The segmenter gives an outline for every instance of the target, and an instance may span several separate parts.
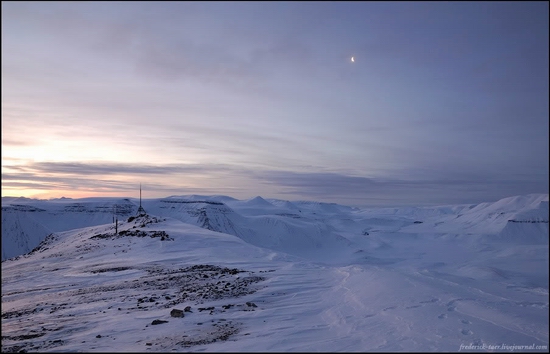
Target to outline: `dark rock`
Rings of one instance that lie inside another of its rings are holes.
[[[210,310],[214,310],[215,307],[208,307],[206,308],[198,308],[199,312],[201,312],[207,310],[207,311]]]
[[[170,313],[171,317],[184,317],[184,311],[179,309],[172,309]]]
[[[168,323],[168,321],[160,320],[155,320],[150,324],[155,325],[161,324],[165,323]]]

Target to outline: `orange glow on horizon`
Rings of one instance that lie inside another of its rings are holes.
[[[57,199],[62,197],[76,199],[94,197],[134,197],[129,195],[121,195],[122,193],[118,191],[88,191],[84,190],[66,191],[61,191],[57,190],[53,191],[48,191],[37,189],[17,189],[13,188],[7,189],[2,188],[2,197],[21,197],[35,199]]]

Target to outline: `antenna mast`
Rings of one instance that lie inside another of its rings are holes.
[[[114,205],[115,215],[115,235],[118,235],[118,218],[116,208],[116,204]]]
[[[140,185],[140,204],[138,210],[138,216],[146,215],[146,213],[142,206],[142,195],[141,182]]]

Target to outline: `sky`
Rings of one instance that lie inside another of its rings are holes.
[[[508,196],[549,192],[549,2],[98,2],[2,2],[2,195],[44,198],[106,196],[137,196],[140,182],[147,198],[192,194],[226,195],[241,199],[256,197],[333,202],[348,205],[431,205],[494,201]]]

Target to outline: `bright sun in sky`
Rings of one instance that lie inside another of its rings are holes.
[[[355,60],[353,56],[351,58],[351,62],[354,62]]]

